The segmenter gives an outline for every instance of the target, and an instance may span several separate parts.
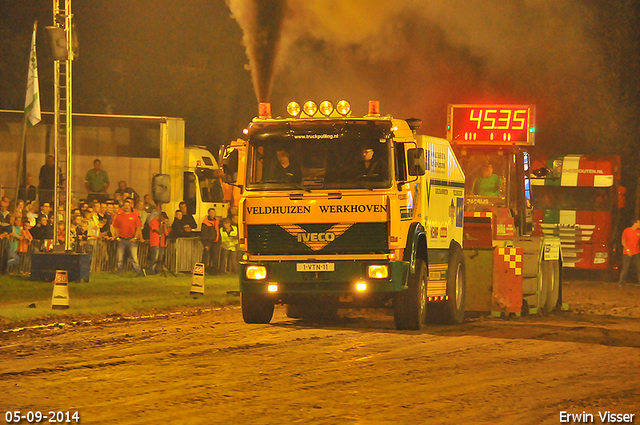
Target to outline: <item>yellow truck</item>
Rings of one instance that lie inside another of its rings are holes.
[[[318,105],[311,101],[303,105],[293,102],[286,106],[291,118],[271,118],[269,104],[260,104],[260,116],[254,119],[245,131],[245,140],[239,139],[222,149],[222,158],[238,158],[232,183],[242,190],[239,202],[240,286],[243,319],[248,323],[270,323],[276,304],[286,304],[288,317],[313,318],[335,315],[339,308],[392,306],[396,328],[418,330],[429,321],[461,323],[465,316],[465,268],[462,248],[465,177],[448,140],[415,134],[421,120],[402,120],[380,115],[378,102],[370,101],[368,115],[353,118],[349,102],[341,101],[334,106],[328,100]]]

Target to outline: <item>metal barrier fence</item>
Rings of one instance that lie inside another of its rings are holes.
[[[192,272],[195,264],[202,261],[203,246],[199,238],[179,238],[167,240],[164,262],[167,269],[174,273],[183,272]],[[91,253],[91,272],[115,272],[117,263],[117,240],[90,240],[81,242],[74,247],[74,251],[78,253]],[[29,275],[31,271],[31,260],[33,253],[51,251],[53,244],[52,240],[45,241],[33,240],[29,245],[27,252],[17,253],[20,261],[8,268],[7,263],[10,244],[10,239],[1,239],[0,244],[0,274]],[[138,261],[142,269],[150,266],[148,261],[149,241],[138,242]],[[129,260],[124,266],[124,271],[131,271],[132,267]]]

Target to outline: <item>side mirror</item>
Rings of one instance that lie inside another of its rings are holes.
[[[170,175],[166,174],[157,174],[153,177],[152,184],[152,196],[155,203],[160,202],[167,205],[171,200],[171,180]]]
[[[407,150],[407,169],[408,175],[413,176],[420,176],[425,174],[426,170],[426,163],[425,156],[423,148],[411,148]]]
[[[542,178],[547,176],[550,174],[550,170],[548,168],[544,167],[537,169],[532,171],[531,173],[537,178]]]
[[[219,158],[219,163],[222,168],[224,172],[223,179],[224,183],[233,184],[237,182],[238,174],[238,162],[239,158],[237,149],[228,146],[224,146],[220,148]]]

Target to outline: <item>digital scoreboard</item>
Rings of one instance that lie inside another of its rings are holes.
[[[534,136],[535,106],[529,105],[465,105],[448,105],[447,139],[454,144],[461,144],[478,145],[482,144],[493,145],[534,145]]]

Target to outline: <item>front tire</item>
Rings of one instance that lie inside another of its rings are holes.
[[[251,293],[241,293],[241,306],[243,318],[245,323],[260,324],[265,324],[270,323],[274,312],[274,300],[263,294]]]
[[[409,276],[408,288],[396,294],[394,301],[394,317],[395,325],[398,330],[418,330],[422,328],[426,320],[427,312],[427,268],[424,260],[416,260],[415,272]]]

